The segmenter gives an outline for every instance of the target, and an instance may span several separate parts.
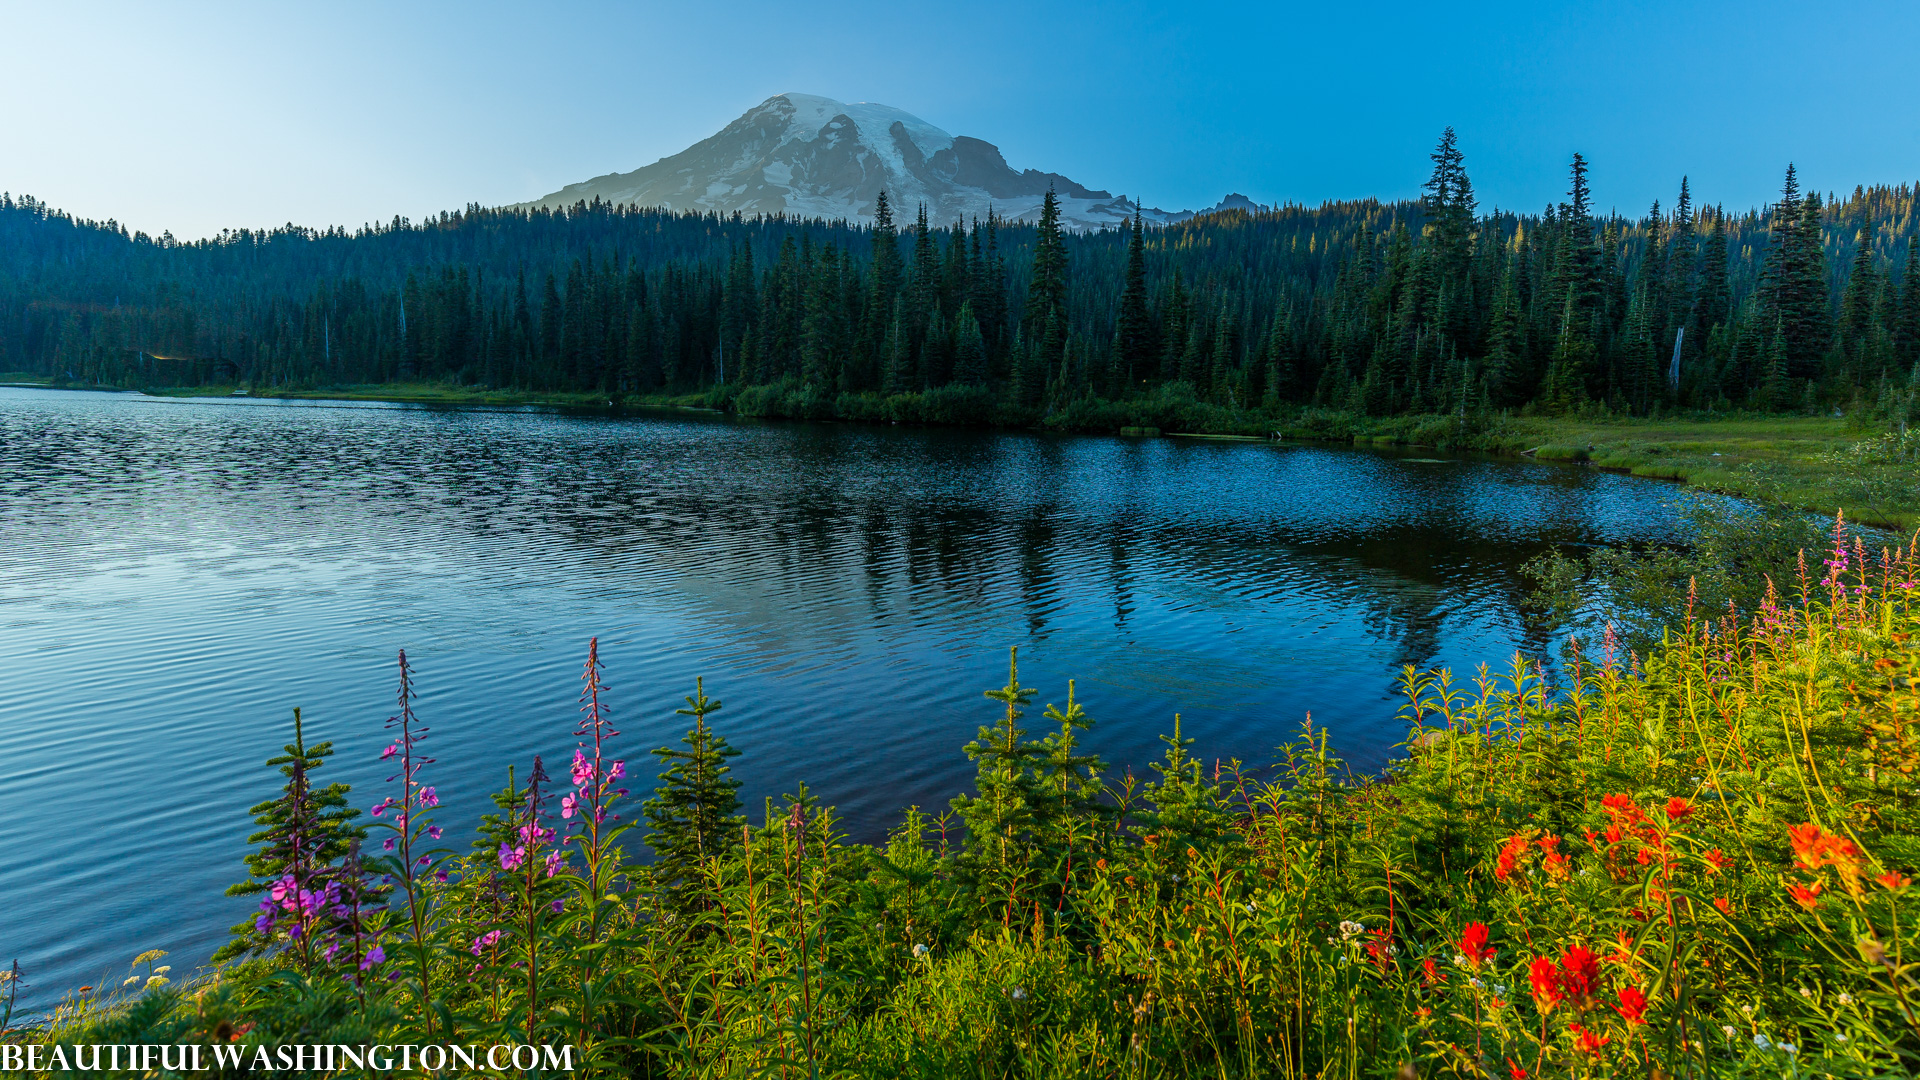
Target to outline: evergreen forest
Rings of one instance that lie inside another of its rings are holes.
[[[721,407],[765,415],[862,416],[861,402],[918,399],[917,419],[1027,423],[1079,407],[1169,394],[1247,414],[1281,415],[1307,406],[1369,416],[1502,413],[1637,416],[1687,411],[1808,412],[1880,407],[1909,391],[1920,355],[1920,277],[1908,272],[1920,234],[1915,185],[1857,187],[1845,197],[1804,190],[1788,165],[1777,203],[1738,211],[1697,201],[1682,177],[1672,202],[1633,218],[1597,212],[1586,159],[1573,156],[1565,200],[1533,214],[1481,209],[1452,129],[1440,137],[1420,200],[1389,203],[1371,199],[1208,215],[1173,226],[1063,232],[1050,197],[1037,222],[937,222],[880,198],[873,226],[798,218],[702,215],[593,203],[561,211],[480,208],[359,228],[241,230],[190,243],[63,214],[30,197],[0,197],[0,370],[71,385],[134,388],[251,387],[255,393],[405,383],[631,399],[701,393]]]

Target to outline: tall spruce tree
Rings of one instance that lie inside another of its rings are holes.
[[[1129,233],[1127,263],[1118,313],[1115,343],[1123,386],[1132,387],[1140,376],[1147,374],[1153,359],[1152,322],[1148,301],[1142,216],[1137,206]]]

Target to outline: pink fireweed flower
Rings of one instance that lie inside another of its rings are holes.
[[[431,786],[425,786],[420,789],[418,802],[423,807],[430,808],[438,805],[438,800],[435,788]]]
[[[549,852],[545,861],[545,874],[550,879],[563,870],[568,868],[566,857],[562,852],[555,850]]]
[[[497,929],[475,938],[469,950],[473,955],[480,956],[484,950],[493,946],[501,939],[503,933]]]
[[[386,760],[395,756],[399,751],[398,743],[390,745],[384,749],[380,756],[382,760]]]
[[[382,946],[375,944],[366,954],[359,966],[360,971],[366,971],[376,965],[383,963],[386,958]]]
[[[394,838],[388,838],[383,841],[383,849],[387,851],[391,851],[395,850],[396,842]]]
[[[562,797],[562,804],[561,815],[563,819],[571,819],[578,812],[582,812],[584,800],[580,795],[571,793]]]
[[[593,763],[587,759],[582,749],[576,749],[571,768],[571,776],[573,784],[577,787],[584,788],[590,785],[594,781],[596,771]]]
[[[442,839],[443,832],[440,826],[430,826],[427,830],[427,834],[429,838],[436,841]]]
[[[525,847],[513,847],[504,841],[500,844],[499,853],[499,862],[502,869],[510,871],[517,869],[523,864],[525,857]]]

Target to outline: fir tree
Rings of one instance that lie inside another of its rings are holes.
[[[987,359],[985,342],[970,301],[962,304],[956,320],[952,383],[963,386],[984,386],[988,377]]]
[[[1115,344],[1123,385],[1131,388],[1139,375],[1147,372],[1153,358],[1152,325],[1148,305],[1143,230],[1140,212],[1137,207],[1129,234],[1127,262],[1117,321]]]
[[[711,898],[704,874],[711,862],[738,848],[745,817],[739,814],[738,780],[731,777],[728,761],[740,753],[708,725],[707,717],[723,706],[705,695],[703,680],[697,680],[695,695],[686,697],[687,707],[676,710],[676,714],[694,717],[694,725],[683,738],[686,749],[662,747],[652,751],[663,765],[654,797],[642,806],[648,827],[647,844],[656,854],[651,874],[681,910],[705,909]]]
[[[977,739],[966,746],[965,753],[977,763],[976,794],[956,797],[951,804],[966,825],[966,842],[958,863],[962,881],[979,900],[994,904],[1010,922],[1015,912],[1023,909],[1033,851],[1027,840],[1035,819],[1034,806],[1049,794],[1034,774],[1033,765],[1046,751],[1028,740],[1020,721],[1036,690],[1019,684],[1016,647],[1010,653],[1009,681],[1004,688],[985,692],[987,697],[1003,705],[1002,719],[996,726],[980,728]]]
[[[357,879],[338,883],[337,864],[354,852],[366,831],[351,824],[361,811],[348,805],[349,785],[337,782],[316,788],[311,777],[335,753],[331,740],[310,746],[305,743],[301,709],[293,710],[294,740],[265,762],[286,778],[280,795],[254,806],[250,812],[260,829],[247,839],[258,848],[243,859],[250,877],[227,888],[227,896],[255,896],[270,891],[325,895],[329,883],[353,891],[363,887]],[[282,908],[277,894],[262,907],[268,915],[248,919],[232,928],[233,939],[214,954],[216,962],[287,940],[287,931],[275,932],[272,916]],[[302,953],[303,966],[310,970],[314,963],[315,936],[309,924],[292,938]]]

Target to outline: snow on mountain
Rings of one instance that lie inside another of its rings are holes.
[[[941,224],[985,216],[990,207],[1003,218],[1034,221],[1050,184],[1060,201],[1063,224],[1072,229],[1095,229],[1118,224],[1133,215],[1133,203],[1102,190],[1089,189],[1061,175],[1034,170],[1014,171],[994,144],[965,136],[955,136],[902,110],[875,103],[844,103],[815,95],[788,93],[769,98],[717,133],[682,152],[632,172],[606,175],[569,186],[524,206],[562,207],[593,200],[690,211],[754,214],[786,214],[870,223],[879,193],[885,189],[898,223],[906,224],[924,203],[931,221]],[[1164,225],[1196,216],[1192,211],[1169,212],[1148,207],[1142,216]],[[1261,208],[1237,193],[1208,211]]]

